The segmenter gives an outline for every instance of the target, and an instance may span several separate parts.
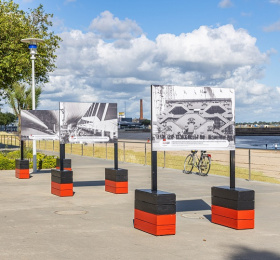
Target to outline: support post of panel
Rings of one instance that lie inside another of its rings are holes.
[[[20,144],[21,152],[21,160],[24,160],[24,142],[25,141],[21,140],[21,146]]]
[[[64,170],[64,166],[63,163],[64,165],[65,153],[65,144],[60,143],[60,170],[62,171]]]
[[[230,150],[230,189],[235,189],[235,150]]]
[[[152,165],[151,170],[151,190],[153,191],[157,191],[157,151],[152,151],[151,156]]]
[[[114,166],[115,170],[118,170],[118,142],[115,142],[114,145]]]

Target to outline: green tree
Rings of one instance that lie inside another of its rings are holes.
[[[141,123],[146,127],[150,125],[150,120],[146,119],[142,119],[144,120],[141,120]]]
[[[11,124],[12,123],[16,120],[16,116],[14,114],[10,113],[9,112],[5,113],[0,112],[0,125],[4,125],[5,126],[5,130],[7,129],[7,125]]]
[[[45,41],[38,45],[38,55],[36,55],[35,70],[35,74],[36,84],[42,84],[48,82],[48,73],[54,71],[56,57],[55,52],[59,45],[61,38],[54,34],[49,28],[53,25],[50,19],[54,16],[51,14],[46,14],[42,5],[35,9],[25,12],[19,9],[19,5],[14,3],[12,0],[0,0],[0,84],[0,89],[2,94],[7,90],[13,88],[15,82],[22,82],[30,84],[31,80],[31,66],[30,53],[27,44],[21,42],[21,39],[28,38],[40,38]]]
[[[21,118],[20,114],[21,110],[22,109],[26,110],[30,110],[32,107],[32,91],[31,87],[25,84],[17,82],[15,82],[12,89],[8,89],[6,92],[8,103],[13,110],[14,113],[18,119],[18,132],[20,132]],[[39,97],[42,92],[42,88],[40,86],[35,88],[35,106],[37,107],[39,103]]]

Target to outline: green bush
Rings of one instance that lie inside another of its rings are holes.
[[[18,151],[8,152],[4,152],[0,153],[0,170],[11,170],[15,169],[15,159],[20,159],[21,155],[19,149]],[[40,169],[48,169],[55,168],[56,166],[56,158],[58,157],[51,155],[46,155],[41,153],[37,153],[37,168]],[[24,155],[24,159],[28,159],[30,163],[29,162],[29,167],[33,169],[33,163],[32,159],[33,157],[32,150],[27,148]]]
[[[20,158],[20,151],[16,150],[18,151],[8,152],[5,153],[6,158],[11,159],[16,159]]]
[[[56,158],[58,157],[51,155],[45,155],[41,153],[37,153],[37,168],[40,169],[46,169],[55,168],[56,166]]]
[[[6,156],[1,153],[0,154],[0,170],[10,170],[15,169],[15,161],[14,159],[10,159],[6,157]]]
[[[7,151],[3,153],[7,158],[12,159],[20,159],[21,155],[21,151],[19,150],[15,150],[17,151],[7,152]],[[28,148],[27,147],[24,151],[24,159],[30,159],[28,160],[32,159],[33,155],[32,153],[32,149]]]

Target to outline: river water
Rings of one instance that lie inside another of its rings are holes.
[[[275,147],[280,150],[280,136],[236,136],[236,148],[245,148],[266,149],[275,149]],[[144,132],[135,132],[123,131],[119,131],[119,139],[123,139],[128,141],[133,140],[146,141],[149,137],[150,139],[150,133]]]
[[[280,149],[280,136],[236,136],[236,148],[245,148],[268,149]],[[267,148],[266,146],[267,144]]]

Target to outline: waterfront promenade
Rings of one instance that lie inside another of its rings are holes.
[[[150,188],[150,166],[146,166],[128,163],[119,163],[119,167],[128,169],[129,177],[129,194],[112,194],[104,191],[104,167],[113,167],[113,161],[82,156],[66,154],[71,159],[74,173],[74,197],[58,197],[50,194],[50,170],[45,170],[32,174],[32,178],[25,180],[16,179],[13,171],[0,171],[0,178],[0,220],[0,259],[14,260],[31,259],[140,259],[216,259],[280,259],[280,185],[236,179],[236,187],[254,189],[256,193],[255,212],[255,230],[235,230],[211,223],[211,186],[229,185],[229,178],[211,175],[207,177],[202,177],[195,175],[187,175],[178,170],[158,168],[158,189],[176,193],[177,198],[177,215],[176,236],[170,236],[156,237],[133,228],[134,190],[141,188]]]
[[[280,183],[279,160],[280,162],[280,149],[275,149],[237,148],[235,153],[236,173],[238,177],[252,180]],[[120,131],[118,147],[119,153],[119,161],[134,163],[145,165],[150,164],[151,142],[147,142],[151,134],[147,132]],[[73,154],[101,158],[113,159],[114,152],[112,144],[106,144],[90,144],[86,145],[76,144],[66,144],[66,154]],[[158,165],[162,167],[182,170],[184,166],[184,160],[190,151],[176,151],[172,152],[158,152]],[[212,157],[212,162],[210,174],[217,174],[217,168],[220,175],[229,176],[229,151],[208,151]],[[0,149],[7,150],[19,149],[19,142],[16,136],[1,136]],[[47,152],[59,152],[59,141],[37,141],[37,145],[38,151]],[[252,147],[261,147],[262,141],[253,139],[250,143]],[[27,146],[32,147],[33,143],[28,141]],[[278,139],[274,139],[269,142],[280,142]],[[270,148],[271,143],[268,142]],[[258,141],[258,146],[255,145]]]

